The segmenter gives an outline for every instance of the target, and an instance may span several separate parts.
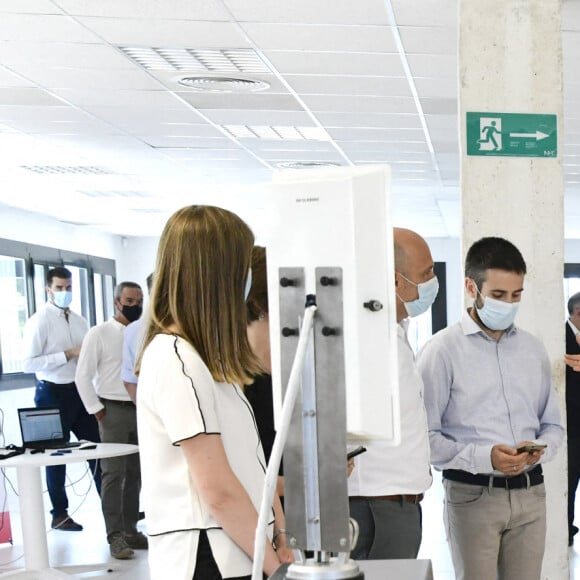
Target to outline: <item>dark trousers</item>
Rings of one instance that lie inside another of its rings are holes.
[[[574,518],[574,508],[576,492],[580,478],[580,437],[568,437],[568,516],[569,540],[571,540],[576,530],[573,528]]]
[[[102,491],[101,498],[103,514],[108,538],[116,532],[135,534],[139,511],[139,496],[141,484],[139,453],[124,456],[105,458],[101,459],[102,477]],[[116,401],[100,398],[105,410],[105,416],[99,423],[101,439],[104,443],[138,444],[136,413],[136,406],[130,401]]]
[[[421,507],[419,503],[415,504],[402,501],[368,498],[349,498],[350,517],[356,520],[359,526],[359,535],[357,543],[351,553],[351,558],[356,560],[379,559],[416,559],[421,544],[422,528]]]
[[[205,530],[200,530],[199,541],[195,569],[193,580],[224,580],[218,568],[212,553],[207,534]],[[252,576],[243,576],[245,577],[230,578],[230,580],[250,580]]]
[[[98,427],[95,417],[87,413],[79,395],[75,384],[59,385],[43,381],[37,381],[35,396],[35,406],[46,406],[59,407],[62,414],[65,438],[69,440],[71,431],[79,440],[84,439],[95,442],[100,442]],[[68,507],[68,500],[65,489],[66,469],[65,465],[46,467],[46,483],[53,508],[50,512],[55,516],[66,514]],[[97,461],[89,460],[90,469],[93,474],[96,488],[100,496],[101,489],[101,472]]]

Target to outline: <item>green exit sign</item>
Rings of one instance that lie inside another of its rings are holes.
[[[557,115],[551,114],[531,114],[466,112],[466,123],[467,155],[472,156],[546,157],[557,157]]]

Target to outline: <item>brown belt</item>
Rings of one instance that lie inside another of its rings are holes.
[[[350,496],[349,499],[360,500],[383,500],[404,502],[416,504],[422,501],[424,494],[423,493],[419,494],[397,494],[393,495],[373,496]]]

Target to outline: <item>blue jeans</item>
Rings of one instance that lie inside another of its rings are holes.
[[[84,439],[95,442],[100,442],[98,427],[95,417],[88,414],[80,398],[75,384],[60,385],[44,381],[37,381],[35,396],[35,406],[46,406],[59,407],[62,414],[65,438],[69,440],[71,431],[79,440]],[[66,469],[65,465],[46,467],[46,483],[53,508],[51,512],[54,517],[66,514],[68,507],[68,500],[65,489]],[[101,471],[97,461],[89,460],[90,469],[93,474],[96,488],[100,496],[101,484]]]

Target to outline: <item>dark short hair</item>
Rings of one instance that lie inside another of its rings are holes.
[[[576,306],[580,305],[580,292],[576,293],[570,297],[567,303],[568,313],[571,315],[573,311]]]
[[[468,250],[465,261],[465,276],[473,279],[479,289],[486,280],[486,271],[489,269],[498,269],[519,274],[526,274],[526,264],[520,252],[515,245],[503,238],[497,237],[484,237],[474,243]]]
[[[258,319],[261,313],[268,314],[268,308],[267,270],[266,263],[266,249],[261,246],[254,246],[252,252],[251,269],[252,267],[252,282],[250,292],[246,301],[247,311],[248,323],[252,322]]]
[[[149,295],[151,292],[153,281],[154,274],[153,272],[149,274],[146,279],[146,283]]]
[[[125,281],[120,283],[115,287],[114,296],[115,300],[120,300],[122,293],[125,288],[135,288],[141,290],[141,286],[138,284],[134,282]]]
[[[68,280],[72,279],[72,275],[71,271],[64,267],[57,267],[48,271],[46,277],[46,282],[47,286],[51,286],[54,278],[59,278]]]

